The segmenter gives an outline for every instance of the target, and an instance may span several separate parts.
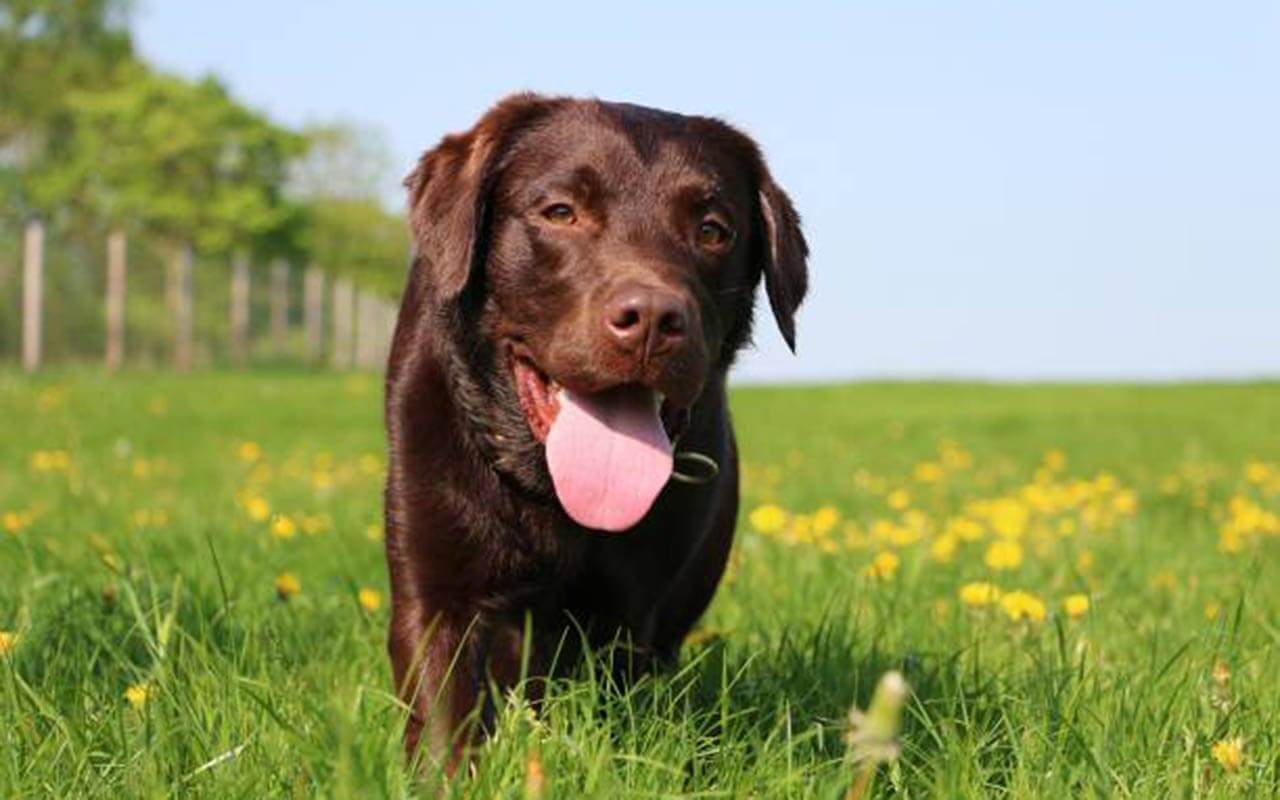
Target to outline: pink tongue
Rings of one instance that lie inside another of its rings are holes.
[[[546,439],[547,462],[557,495],[568,515],[584,527],[615,532],[629,529],[643,518],[670,477],[673,468],[672,447],[661,422],[652,391],[638,387],[625,387],[585,396],[566,389],[559,395],[559,410]]]

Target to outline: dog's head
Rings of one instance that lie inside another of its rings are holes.
[[[639,441],[661,451],[660,432],[673,439],[714,372],[726,370],[750,334],[755,288],[763,278],[776,322],[789,346],[794,347],[794,314],[805,293],[807,248],[791,201],[772,179],[753,141],[718,120],[674,114],[632,105],[519,95],[499,103],[467,133],[447,137],[424,157],[406,181],[415,246],[415,279],[428,307],[458,322],[456,335],[483,390],[523,423],[525,444],[544,443],[559,498],[565,502],[556,460],[573,462],[562,471],[608,470],[612,461],[629,459],[626,441]],[[626,435],[594,450],[590,437],[620,430]],[[629,460],[631,472],[645,472]]]

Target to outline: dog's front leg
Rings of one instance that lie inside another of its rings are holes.
[[[483,665],[486,658],[486,636],[477,619],[431,612],[411,606],[394,608],[392,617],[389,648],[398,695],[410,711],[403,738],[406,755],[412,760],[425,745],[428,757],[440,763],[451,776],[465,760],[468,749],[478,734],[475,715],[484,687]]]

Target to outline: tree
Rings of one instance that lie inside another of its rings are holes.
[[[137,65],[126,24],[128,4],[119,0],[0,0],[0,131],[0,214],[15,222],[31,214],[56,210],[61,198],[43,197],[50,205],[42,205],[30,190],[29,180],[63,158],[75,127],[65,100],[70,92],[110,86]]]
[[[283,195],[289,161],[305,152],[306,140],[235,102],[220,83],[210,77],[194,83],[181,78],[138,70],[128,81],[107,90],[71,92],[67,100],[74,129],[63,162],[33,178],[33,194],[41,199],[66,198],[114,226],[127,226],[159,236],[170,242],[190,242],[199,250],[215,254],[245,247],[264,254],[296,254],[303,212]]]

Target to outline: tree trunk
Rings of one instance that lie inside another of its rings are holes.
[[[338,279],[333,282],[331,319],[333,342],[331,357],[332,365],[338,369],[346,369],[352,366],[353,329],[352,318],[352,285],[348,279]]]
[[[118,230],[109,231],[107,242],[106,321],[106,340],[105,363],[108,371],[116,371],[122,366],[124,358],[125,334],[125,303],[126,299],[127,241],[124,231]]]
[[[179,247],[170,263],[168,286],[169,302],[173,321],[174,339],[174,347],[173,352],[175,369],[180,372],[191,371],[193,360],[193,266],[194,256],[190,244],[184,244]]]
[[[288,322],[289,288],[289,264],[282,260],[277,260],[272,263],[270,278],[270,328],[273,345],[278,354],[285,350]]]
[[[250,265],[248,255],[244,253],[238,253],[233,256],[230,293],[230,318],[231,352],[233,362],[238,366],[247,365],[249,358],[250,311]]]
[[[44,245],[44,226],[40,220],[30,220],[26,227],[24,241],[23,284],[23,315],[22,340],[23,366],[28,371],[35,371],[40,365],[42,353]]]
[[[309,363],[319,363],[322,357],[323,343],[322,310],[324,286],[324,273],[314,266],[306,271],[304,282],[304,323],[306,339],[306,357]]]

